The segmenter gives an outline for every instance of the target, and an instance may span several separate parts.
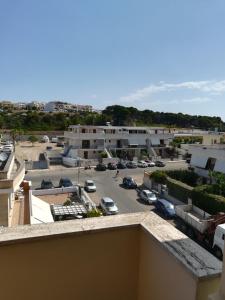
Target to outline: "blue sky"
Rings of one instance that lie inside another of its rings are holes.
[[[181,112],[193,114],[220,115],[225,121],[225,37],[224,33],[225,23],[225,0],[217,0],[117,0],[0,0],[0,99],[11,99],[17,101],[42,100],[47,101],[59,99],[71,102],[91,104],[97,108],[103,108],[108,105],[118,104],[159,111]]]

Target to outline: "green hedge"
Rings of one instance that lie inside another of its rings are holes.
[[[188,198],[191,198],[191,194],[193,189],[192,187],[186,184],[176,180],[169,177],[167,177],[167,184],[169,195],[170,195],[185,203],[189,202],[188,201]]]
[[[193,189],[191,197],[192,197],[193,204],[210,214],[216,214],[220,212],[225,212],[225,197],[218,195],[211,194],[206,192],[207,186],[200,186]]]
[[[167,176],[165,172],[163,171],[158,170],[154,171],[154,172],[150,174],[150,178],[154,180],[154,182],[158,183],[159,184],[166,184],[167,180]]]
[[[198,182],[199,176],[197,174],[192,171],[186,170],[170,170],[172,171],[167,171],[166,173],[169,177],[178,181],[180,181],[188,185],[193,187],[197,185],[197,180]]]

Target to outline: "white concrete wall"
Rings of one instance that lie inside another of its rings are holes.
[[[206,167],[206,165],[208,158],[215,158],[216,160],[214,171],[217,171],[225,173],[225,146],[223,150],[223,148],[215,148],[215,149],[208,147],[210,148],[203,149],[206,147],[202,146],[198,147],[192,146],[190,146],[190,152],[192,155],[190,164],[197,167],[204,168]]]

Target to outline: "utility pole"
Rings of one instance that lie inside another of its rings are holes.
[[[80,159],[78,159],[78,184],[79,186],[80,173]]]

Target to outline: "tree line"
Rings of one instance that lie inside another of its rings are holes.
[[[214,116],[215,117],[196,115],[192,115],[180,113],[173,113],[155,112],[151,110],[139,110],[133,107],[126,107],[118,105],[112,105],[114,106],[109,106],[104,109],[101,114],[94,112],[87,112],[65,113],[61,112],[57,113],[48,113],[36,111],[18,112],[10,112],[4,111],[0,112],[0,129],[20,129],[30,131],[39,131],[44,130],[48,131],[53,130],[66,130],[69,125],[75,125],[79,124],[84,125],[104,125],[108,122],[115,126],[160,126],[186,128],[196,128],[208,130],[213,130],[217,127],[219,131],[225,131],[225,124],[220,117]]]

